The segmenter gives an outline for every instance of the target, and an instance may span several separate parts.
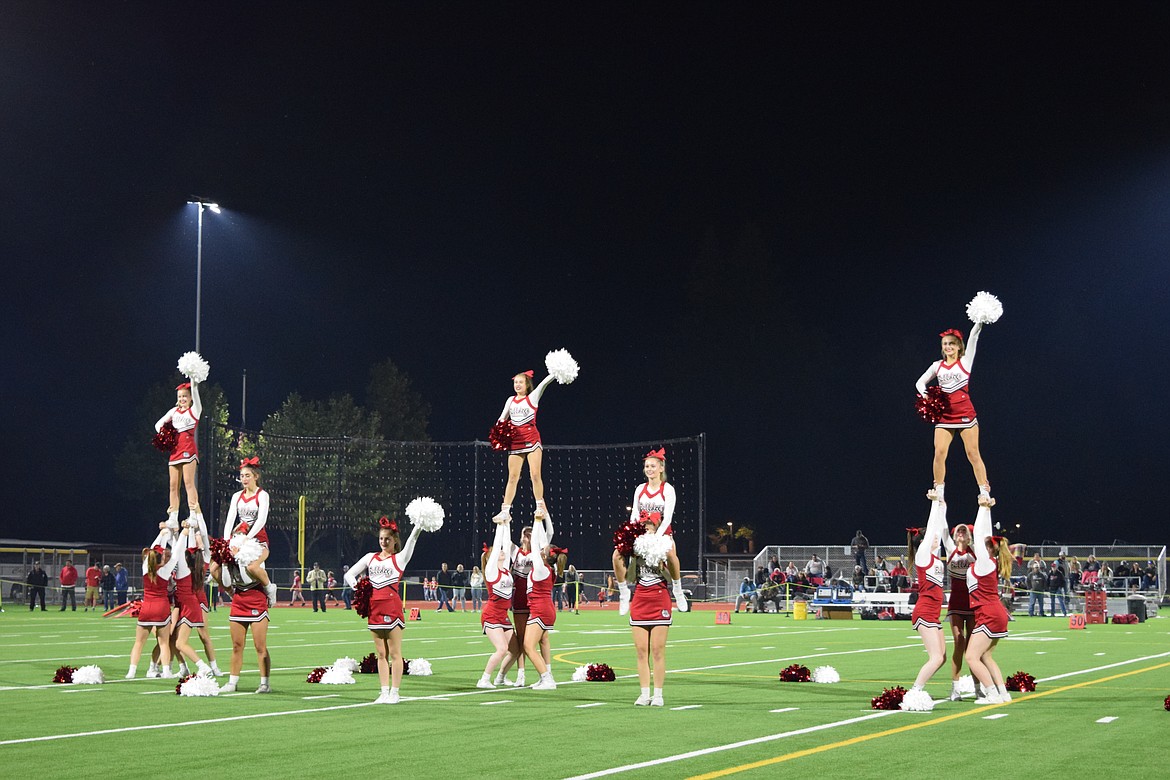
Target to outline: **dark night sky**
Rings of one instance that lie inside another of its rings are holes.
[[[0,10],[0,258],[4,259],[0,536],[137,542],[151,523],[120,514],[112,466],[147,387],[168,378],[178,355],[194,346],[195,221],[186,196],[206,193],[229,210],[204,222],[203,349],[238,418],[240,373],[248,369],[248,422],[254,427],[294,389],[309,397],[363,392],[371,364],[391,357],[431,403],[433,440],[481,439],[509,390],[512,371],[541,366],[546,350],[566,346],[583,366],[580,380],[545,396],[540,427],[548,443],[622,442],[708,433],[708,520],[754,523],[768,543],[846,543],[857,526],[882,543],[926,518],[932,433],[912,412],[913,382],[936,355],[940,329],[968,326],[963,306],[980,289],[999,295],[1007,313],[984,333],[972,383],[999,520],[1023,525],[1023,540],[1165,542],[1166,512],[1158,475],[1169,454],[1160,397],[1170,380],[1163,354],[1170,269],[1170,7],[1152,2],[1007,4],[805,3],[536,4],[8,2]],[[949,461],[953,520],[974,512],[974,480],[958,446]],[[142,483],[166,498],[163,468]]]

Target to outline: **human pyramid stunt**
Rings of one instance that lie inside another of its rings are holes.
[[[975,681],[979,687],[975,704],[996,704],[1012,701],[1001,672],[992,656],[998,641],[1007,635],[1008,613],[1000,598],[999,581],[1010,581],[1011,555],[1007,538],[993,535],[990,487],[978,444],[978,420],[967,390],[978,338],[984,324],[997,322],[1004,309],[996,297],[981,291],[966,307],[973,326],[969,343],[965,347],[962,333],[953,327],[940,333],[942,356],[917,380],[919,414],[935,425],[933,485],[926,495],[932,502],[926,529],[908,528],[908,556],[913,560],[918,584],[918,596],[911,618],[929,656],[899,706],[904,710],[931,711],[935,703],[924,687],[947,659],[941,620],[945,571],[950,577],[948,612],[954,644],[951,668],[952,683],[951,702],[976,693]],[[948,530],[944,485],[946,458],[955,430],[959,430],[979,488],[975,523]],[[964,658],[974,679],[960,677]],[[926,388],[932,378],[937,384]]]

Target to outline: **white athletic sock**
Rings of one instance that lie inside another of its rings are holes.
[[[261,686],[265,686],[269,684],[269,677],[265,676],[261,676],[260,680],[260,684]]]
[[[392,687],[391,686],[390,691],[391,694],[395,694],[399,693],[399,688],[397,687]]]
[[[386,686],[381,686],[381,693],[384,694],[388,695],[390,692],[390,686],[388,685],[384,685]]]
[[[190,674],[190,671],[185,661],[179,664],[178,671],[179,676],[186,676]]]
[[[663,689],[657,687],[653,689],[653,696],[657,698],[662,698],[663,694]]]
[[[222,674],[222,672],[215,661],[212,661],[210,665],[211,670],[218,676]]]
[[[979,491],[980,495],[986,497],[990,497],[990,488],[989,484],[984,484],[979,486]]]
[[[152,661],[149,665],[148,670],[150,672],[156,672],[160,670],[158,664]]]
[[[130,664],[128,668],[128,677],[132,677],[136,675],[137,669],[137,664]]]
[[[645,687],[641,688],[641,695],[644,697],[649,697],[650,695],[650,688],[648,687]]]
[[[234,686],[238,684],[239,680],[239,675],[229,675],[229,679],[228,684]]]

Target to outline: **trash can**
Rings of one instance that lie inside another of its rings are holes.
[[[793,620],[807,620],[807,602],[799,600],[793,602]]]
[[[1138,622],[1145,622],[1147,618],[1146,601],[1144,597],[1127,597],[1127,611],[1137,616]]]

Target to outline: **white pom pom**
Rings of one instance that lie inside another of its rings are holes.
[[[212,696],[218,696],[219,691],[219,687],[213,676],[196,675],[189,680],[181,684],[179,692],[181,696],[197,696],[201,697]]]
[[[661,536],[651,533],[646,533],[636,537],[634,544],[634,553],[644,560],[650,567],[656,567],[665,562],[672,546],[671,538],[665,534]]]
[[[320,684],[332,685],[355,684],[356,682],[353,675],[353,671],[347,668],[334,665],[327,668],[320,679]]]
[[[348,657],[344,657],[336,660],[331,668],[342,669],[346,669],[352,673],[358,671],[361,665],[355,659]]]
[[[232,535],[229,545],[235,559],[242,568],[259,559],[263,553],[263,546],[254,538],[249,538],[243,534]]]
[[[588,666],[587,665],[577,667],[573,673],[571,678],[573,682],[582,682],[587,680]]]
[[[561,384],[570,384],[577,378],[579,371],[579,366],[566,349],[551,350],[546,356],[546,370]]]
[[[425,659],[411,659],[408,663],[408,674],[412,676],[429,676],[433,674],[432,668],[430,662]]]
[[[1003,305],[996,296],[984,291],[980,291],[967,306],[967,314],[972,323],[996,323],[1003,313]]]
[[[95,665],[88,665],[79,668],[72,674],[72,682],[76,684],[100,684],[104,683],[104,675],[101,669]]]
[[[177,366],[179,371],[193,382],[197,383],[201,383],[205,382],[209,374],[209,364],[196,352],[186,352],[179,358]]]
[[[976,692],[974,679],[972,675],[964,675],[959,678],[956,685],[957,693],[962,695],[973,694]]]
[[[912,689],[905,694],[899,706],[903,711],[912,711],[929,712],[933,710],[934,702],[928,693],[924,690],[914,690]]]
[[[814,669],[811,678],[813,682],[818,683],[830,684],[840,682],[840,674],[831,666],[821,666]]]
[[[429,497],[419,497],[411,501],[405,510],[407,515],[413,524],[428,532],[435,532],[442,528],[445,515],[443,507]]]

